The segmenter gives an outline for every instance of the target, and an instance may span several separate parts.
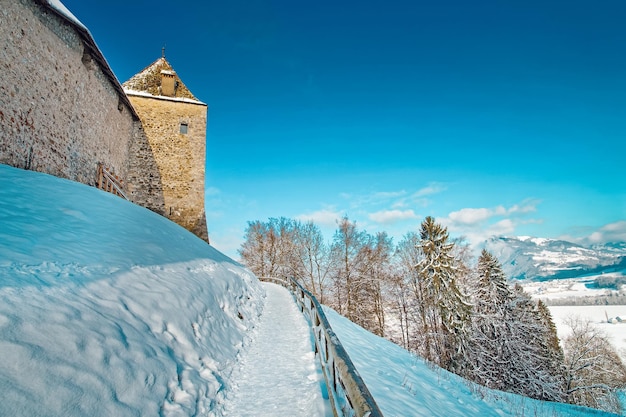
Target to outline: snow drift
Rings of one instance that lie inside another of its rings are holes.
[[[117,416],[209,414],[220,400],[249,328],[254,326],[262,307],[263,290],[250,272],[177,225],[154,213],[94,188],[46,175],[0,165],[0,392],[0,415],[113,415]]]

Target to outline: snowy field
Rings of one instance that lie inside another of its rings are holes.
[[[625,364],[626,363],[626,306],[551,306],[549,307],[556,325],[558,334],[561,339],[567,335],[569,329],[566,324],[566,320],[573,317],[579,317],[584,319],[588,319],[598,328],[608,335],[609,339],[620,355]],[[607,318],[613,318],[620,317],[625,320],[623,323],[611,323],[607,322]]]
[[[319,373],[313,367],[308,337],[304,344],[268,338],[265,329],[277,325],[271,314],[290,316],[284,301],[276,302],[250,272],[182,228],[149,211],[93,188],[45,175],[0,165],[0,393],[0,416],[226,416],[257,415],[295,416],[296,407],[272,414],[267,387],[280,405],[292,392],[286,387],[270,390],[283,368],[267,366],[261,372],[250,363],[267,365],[266,352],[292,348],[299,371],[295,377],[319,393]],[[330,321],[386,417],[427,416],[574,416],[607,415],[593,410],[538,401],[477,387],[451,374],[431,366],[392,343],[371,334],[328,309]],[[326,407],[309,403],[303,415],[328,415]],[[277,326],[284,331],[291,331],[303,323]],[[264,413],[253,411],[252,402],[264,406]]]
[[[549,306],[560,338],[565,337],[568,333],[569,328],[565,322],[570,318],[579,317],[583,319],[588,319],[597,327],[607,334],[611,342],[620,354],[626,364],[626,305],[578,305],[576,306]],[[598,276],[589,276],[584,278],[555,280],[544,282],[531,282],[523,284],[524,289],[535,298],[547,300],[556,300],[573,299],[578,300],[577,304],[584,304],[594,297],[626,294],[624,287],[620,290],[614,290],[594,288],[593,283]],[[612,320],[615,323],[609,323],[607,319],[614,319],[619,317],[625,320],[622,324]],[[604,277],[609,276],[621,277],[621,274],[605,274]]]
[[[588,276],[581,278],[557,279],[542,282],[530,281],[521,281],[520,283],[529,294],[536,298],[547,300],[560,300],[574,298],[581,300],[602,296],[609,296],[626,295],[626,289],[623,288],[619,290],[603,288],[596,288],[593,283],[599,278],[621,278],[624,276],[620,273],[608,273],[608,274]]]

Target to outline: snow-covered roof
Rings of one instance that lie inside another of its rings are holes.
[[[73,21],[76,25],[80,26],[87,31],[86,25],[85,27],[80,20],[75,17],[60,0],[47,0],[47,4],[57,11],[67,19]]]
[[[207,106],[207,104],[198,100],[196,100],[184,97],[173,97],[158,95],[154,95],[144,91],[137,91],[128,89],[124,89],[125,93],[130,96],[138,96],[158,99],[162,100],[182,102]]]
[[[125,90],[128,94],[140,95],[136,93],[145,93],[155,97],[163,98],[160,91],[161,81],[162,74],[174,75],[178,84],[177,85],[174,96],[169,98],[186,98],[198,103],[204,104],[197,99],[190,91],[180,79],[168,61],[163,57],[161,57],[137,74],[132,77],[127,81],[122,84]]]

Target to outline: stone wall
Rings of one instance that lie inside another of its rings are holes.
[[[204,207],[205,151],[207,116],[207,106],[200,102],[173,98],[136,95],[129,92],[128,97],[139,115],[158,166],[162,186],[165,208],[165,216],[169,218],[207,241],[208,237]],[[181,133],[181,124],[186,124],[188,133]]]
[[[91,185],[95,184],[98,164],[103,164],[124,180],[128,187],[131,201],[162,213],[164,208],[158,171],[148,143],[138,118],[111,72],[90,36],[40,2],[25,0],[0,0],[0,163],[46,173]]]

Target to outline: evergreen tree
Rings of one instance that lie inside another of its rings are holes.
[[[474,293],[473,332],[470,353],[471,364],[466,376],[475,381],[492,389],[507,390],[506,375],[509,371],[509,361],[513,359],[507,356],[508,350],[505,346],[511,336],[511,328],[508,322],[507,309],[513,298],[500,264],[494,256],[484,249],[478,259],[477,268],[477,287]]]
[[[551,359],[553,355],[550,349],[551,332],[549,328],[545,326],[538,310],[537,305],[518,283],[513,288],[513,299],[510,304],[507,314],[511,321],[511,343],[507,344],[510,357],[515,359],[511,361],[511,366],[506,383],[509,391],[541,400],[554,401],[563,401],[563,376],[561,372],[555,370]]]
[[[565,391],[565,362],[564,353],[557,333],[557,329],[549,309],[547,305],[541,300],[537,300],[537,310],[540,322],[545,330],[545,335],[547,347],[548,363],[549,372],[553,375],[558,376],[561,378],[563,385],[562,390]]]
[[[436,223],[434,218],[429,216],[422,223],[420,231],[420,240],[419,245],[422,257],[416,266],[418,277],[421,281],[420,288],[422,295],[420,311],[425,341],[424,346],[424,356],[428,359],[449,370],[458,371],[463,365],[469,330],[471,307],[466,295],[461,292],[456,283],[457,272],[453,252],[454,244],[449,239],[447,229]]]
[[[475,293],[475,308],[473,318],[473,335],[470,352],[471,364],[467,375],[471,379],[490,388],[512,392],[539,399],[557,401],[563,398],[562,358],[553,323],[545,306],[539,307],[519,285],[512,290],[507,283],[505,275],[498,260],[489,251],[483,250],[477,264],[478,287]]]

